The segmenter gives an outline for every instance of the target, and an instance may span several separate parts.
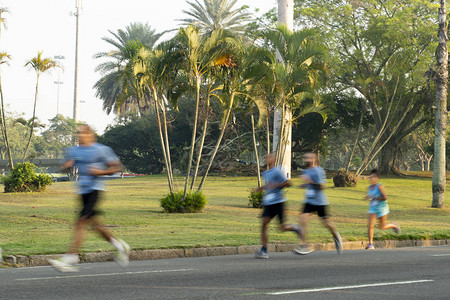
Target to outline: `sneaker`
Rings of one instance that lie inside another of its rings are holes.
[[[365,249],[367,250],[371,250],[375,249],[374,245],[370,243],[369,243]]]
[[[339,233],[337,233],[337,237],[334,238],[334,241],[337,253],[340,254],[341,254],[343,250],[342,239]]]
[[[298,225],[292,225],[294,229],[294,232],[296,232],[299,238],[299,239],[303,239],[303,232],[302,228]]]
[[[261,248],[260,250],[256,249],[255,250],[255,258],[260,259],[268,259],[269,257],[267,251]]]
[[[294,254],[302,255],[306,255],[311,253],[315,250],[313,248],[305,246],[306,247],[302,247],[300,246],[296,248],[293,251]]]
[[[117,240],[121,245],[121,249],[118,249],[117,252],[115,259],[115,260],[121,267],[125,267],[128,266],[129,262],[129,255],[131,251],[131,248],[126,242],[121,239],[117,239]]]
[[[65,255],[59,259],[50,259],[49,262],[57,271],[62,272],[77,272],[79,271],[79,267],[74,264],[78,264],[78,256],[74,255]]]
[[[401,231],[400,226],[396,223],[391,223],[396,226],[393,228],[393,231],[397,234],[399,234]]]

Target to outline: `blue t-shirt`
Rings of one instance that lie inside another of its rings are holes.
[[[304,202],[309,204],[316,205],[328,205],[327,197],[324,191],[319,189],[315,188],[313,184],[307,184],[305,195],[305,200]],[[326,178],[324,170],[318,166],[307,169],[303,170],[302,174],[309,176],[312,181],[317,184],[326,184]]]
[[[75,146],[67,149],[65,161],[74,160],[74,166],[78,168],[78,172],[79,176],[78,180],[79,194],[84,194],[89,193],[95,190],[105,190],[103,182],[96,176],[91,175],[90,167],[106,170],[108,163],[119,160],[116,155],[110,147],[97,143],[95,143],[89,146]]]
[[[377,206],[381,201],[385,202],[387,201],[379,200],[377,199],[383,196],[382,195],[382,194],[379,188],[379,187],[381,183],[378,183],[374,186],[369,186],[367,195],[370,200],[371,198],[371,201],[369,205],[371,207]]]
[[[283,171],[280,167],[275,167],[262,173],[263,178],[266,185],[271,183],[278,184],[285,182],[287,179]],[[267,189],[264,195],[262,204],[265,206],[271,205],[279,203],[286,201],[281,188],[277,188],[275,189]]]

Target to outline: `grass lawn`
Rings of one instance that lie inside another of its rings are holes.
[[[150,176],[144,177],[112,180],[107,182],[108,189],[101,204],[101,209],[105,212],[104,221],[110,225],[115,235],[124,239],[135,249],[145,249],[259,244],[260,210],[247,207],[249,188],[256,186],[256,179],[251,177],[209,177],[204,188],[208,203],[203,213],[193,214],[169,214],[163,213],[158,201],[167,191],[167,182],[164,176]],[[24,255],[62,253],[66,251],[72,236],[73,225],[78,209],[78,199],[73,193],[75,184],[68,182],[58,182],[49,187],[47,191],[40,193],[0,193],[0,244],[5,254],[20,254]],[[387,189],[390,211],[389,219],[398,222],[402,228],[402,233],[398,236],[389,231],[383,232],[376,230],[374,239],[431,239],[450,238],[450,206],[447,199],[447,209],[431,209],[431,178],[409,177],[406,178],[385,178],[381,180]],[[366,240],[366,215],[369,202],[362,200],[367,186],[367,181],[360,182],[356,188],[334,188],[330,179],[327,192],[330,203],[330,213],[344,241]],[[287,221],[297,223],[304,191],[292,186],[288,191]],[[309,228],[310,242],[331,242],[331,236],[316,217],[311,220]],[[88,252],[112,249],[110,245],[90,231],[82,250]],[[275,222],[270,226],[270,243],[295,243],[297,238],[291,233],[280,233]],[[184,183],[182,178],[177,178],[177,186],[181,189]],[[298,181],[294,179],[294,185],[299,185]]]

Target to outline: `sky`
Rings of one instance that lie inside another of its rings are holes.
[[[43,51],[43,57],[65,56],[59,63],[63,66],[63,70],[54,70],[40,77],[37,107],[37,116],[41,122],[46,123],[57,114],[58,90],[58,81],[63,83],[59,85],[59,113],[69,117],[73,116],[76,17],[72,14],[76,11],[76,0],[0,0],[0,7],[8,7],[9,13],[3,15],[6,19],[6,29],[2,28],[0,39],[0,51],[6,52],[13,57],[9,66],[2,65],[1,72],[2,87],[7,110],[25,114],[25,118],[31,118],[34,100],[36,80],[36,73],[25,66],[26,62],[37,55],[38,51]],[[129,0],[125,1],[113,0],[82,0],[82,10],[79,18],[80,26],[78,93],[78,119],[91,125],[101,134],[114,120],[114,114],[108,116],[102,109],[102,101],[95,97],[94,83],[101,77],[95,70],[100,61],[93,59],[94,54],[112,49],[102,38],[109,36],[108,30],[115,32],[119,29],[123,29],[132,22],[147,23],[158,32],[180,27],[178,19],[184,18],[183,10],[189,10],[189,4],[184,0]],[[276,7],[277,0],[238,0],[237,6],[248,5],[252,13],[258,7],[262,13]]]

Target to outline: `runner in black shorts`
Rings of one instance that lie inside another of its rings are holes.
[[[269,224],[274,217],[278,217],[280,225],[281,231],[293,231],[300,236],[303,233],[298,225],[286,224],[284,222],[284,202],[286,201],[283,195],[282,189],[291,186],[291,182],[285,176],[281,168],[275,166],[275,156],[269,153],[264,160],[270,169],[262,173],[265,183],[265,185],[258,190],[265,190],[265,194],[263,198],[263,203],[264,209],[262,215],[262,227],[261,231],[262,249],[255,249],[255,258],[268,258],[267,248],[268,238],[268,234],[267,232]]]
[[[306,245],[294,250],[295,253],[304,255],[312,252],[314,250],[306,244],[306,229],[310,214],[316,213],[320,217],[324,224],[329,230],[332,233],[338,254],[342,253],[342,240],[334,225],[329,218],[328,212],[328,203],[324,191],[326,180],[324,171],[318,164],[317,154],[311,153],[306,153],[303,157],[306,167],[300,177],[305,183],[302,187],[307,189],[306,190],[304,205],[300,220],[302,228],[304,232],[303,236],[303,241]]]
[[[80,125],[77,134],[79,142],[79,146],[69,148],[67,152],[66,159],[61,168],[62,170],[66,170],[74,166],[78,168],[79,175],[78,182],[78,190],[82,206],[75,228],[75,234],[71,245],[68,252],[59,259],[49,260],[50,264],[59,271],[64,272],[75,272],[79,270],[76,265],[79,261],[78,252],[82,242],[86,225],[90,225],[96,231],[117,250],[116,260],[122,267],[128,264],[130,249],[129,245],[121,239],[116,239],[108,229],[96,219],[97,212],[96,207],[101,191],[104,190],[104,183],[98,176],[114,174],[122,169],[121,163],[110,147],[95,142],[95,136],[88,125]]]

